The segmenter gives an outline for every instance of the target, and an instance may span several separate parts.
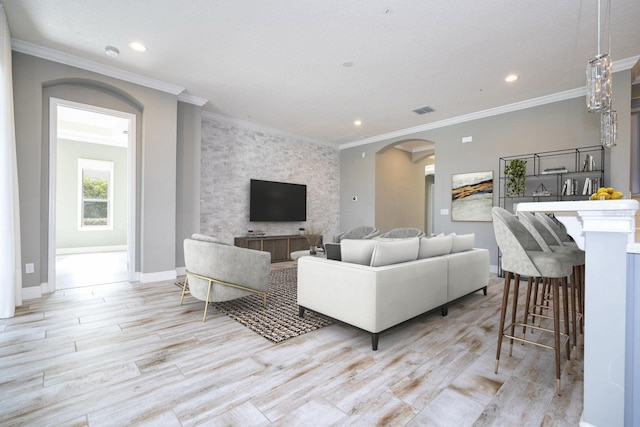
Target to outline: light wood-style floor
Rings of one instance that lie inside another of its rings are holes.
[[[65,289],[128,281],[128,269],[127,250],[123,251],[100,252],[56,255],[56,289]]]
[[[0,424],[4,426],[114,426],[137,425],[168,426],[237,426],[288,425],[483,426],[576,426],[582,413],[582,360],[577,360],[562,372],[562,397],[555,396],[554,360],[552,351],[515,344],[513,357],[508,357],[508,344],[503,350],[499,374],[494,373],[498,312],[501,302],[502,279],[493,278],[486,297],[480,291],[451,305],[445,318],[438,309],[382,334],[378,352],[371,351],[369,335],[348,326],[335,324],[279,344],[269,342],[212,308],[206,323],[201,322],[203,303],[187,296],[185,305],[179,306],[180,290],[171,282],[121,284],[60,291],[37,300],[26,301],[14,318],[0,320]]]

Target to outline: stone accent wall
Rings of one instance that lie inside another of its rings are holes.
[[[219,119],[203,115],[202,119],[201,172],[201,233],[211,235],[231,244],[235,236],[245,236],[248,229],[263,230],[269,235],[280,235],[297,234],[300,227],[322,230],[325,243],[339,232],[340,162],[339,150],[330,146],[251,126],[245,126],[235,121]],[[249,222],[249,198],[250,178],[307,185],[307,222]]]

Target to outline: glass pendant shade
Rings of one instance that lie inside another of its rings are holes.
[[[586,70],[586,83],[587,93],[586,98],[587,110],[590,112],[597,112],[610,108],[611,104],[611,70],[612,66],[609,54],[603,54],[595,57],[588,62]]]
[[[611,148],[616,145],[617,133],[617,111],[615,110],[607,109],[601,112],[601,143],[603,147],[607,148]]]

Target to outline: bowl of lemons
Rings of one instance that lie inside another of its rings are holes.
[[[592,194],[590,197],[591,200],[617,200],[623,198],[623,193],[619,191],[615,191],[615,189],[611,187],[600,187],[597,192]]]

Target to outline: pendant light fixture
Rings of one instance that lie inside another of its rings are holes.
[[[598,0],[598,15],[597,34],[598,38],[597,42],[598,52],[596,57],[588,61],[586,69],[586,75],[587,95],[586,102],[588,112],[597,112],[611,107],[611,61],[609,52],[601,53],[601,0]],[[607,23],[607,32],[610,26]],[[607,47],[610,48],[610,41]],[[611,17],[609,12],[608,17]]]
[[[607,109],[601,112],[601,143],[603,147],[607,148],[611,148],[616,146],[617,134],[617,110]]]
[[[601,0],[598,0],[598,12],[597,16],[598,20],[597,30],[598,42],[597,40],[598,51],[597,56],[588,61],[586,69],[586,104],[588,112],[601,112],[601,143],[606,148],[610,148],[616,146],[617,130],[617,112],[612,109],[612,63],[610,55],[610,8],[611,0],[607,0],[607,15],[606,19],[607,47],[607,53],[601,53]]]
[[[587,110],[590,112],[596,112],[601,111],[611,106],[611,62],[609,54],[599,54],[588,62],[586,75],[587,93]]]

